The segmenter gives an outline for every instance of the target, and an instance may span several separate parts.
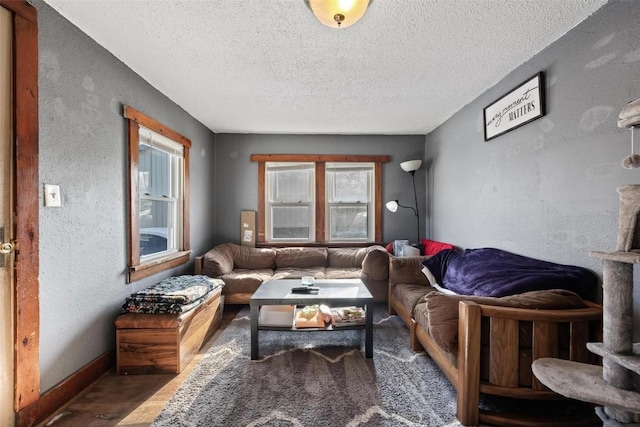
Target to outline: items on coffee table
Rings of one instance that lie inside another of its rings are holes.
[[[309,286],[304,285],[300,286],[295,286],[291,288],[291,292],[294,293],[314,294],[318,294],[319,290],[319,287]]]
[[[280,327],[286,327],[290,328],[294,323],[295,305],[268,305],[261,307],[260,312],[259,323],[261,326]]]
[[[334,326],[338,327],[341,326],[347,326],[365,324],[365,310],[361,307],[351,306],[353,307],[340,307],[332,308],[331,310],[333,321]]]
[[[296,315],[296,327],[300,328],[309,327],[324,327],[328,324],[333,323],[333,317],[331,313],[331,309],[325,304],[317,304],[313,305],[310,305],[298,308]]]
[[[320,304],[318,307],[319,311],[319,317],[321,317],[325,323],[325,324],[329,323],[333,324],[333,318],[330,307],[324,304]]]
[[[298,309],[296,313],[295,322],[296,328],[315,327],[313,328],[321,327],[325,327],[324,319],[320,316],[319,305],[309,305]]]

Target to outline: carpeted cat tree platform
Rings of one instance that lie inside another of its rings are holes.
[[[588,343],[588,349],[603,358],[603,367],[550,358],[537,359],[532,366],[533,372],[540,381],[556,392],[564,396],[600,405],[596,410],[605,427],[640,427],[638,416],[640,412],[640,391],[633,385],[633,376],[640,373],[640,343],[633,343],[633,264],[640,264],[640,184],[618,187],[620,203],[617,246],[614,252],[591,252],[590,256],[603,260],[603,343]],[[633,129],[640,124],[640,99],[627,104],[619,115],[618,126],[632,129],[632,153],[622,161],[622,166],[629,169],[640,167],[640,155],[633,154]]]

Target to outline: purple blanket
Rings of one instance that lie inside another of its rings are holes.
[[[583,298],[590,299],[598,283],[598,277],[588,270],[581,267],[557,264],[526,257],[493,248],[481,248],[479,249],[469,249],[455,256],[448,257],[448,264],[443,275],[443,286],[459,294],[498,297],[536,290],[563,289],[575,292]]]

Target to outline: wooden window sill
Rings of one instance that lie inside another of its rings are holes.
[[[189,261],[192,250],[182,251],[160,258],[147,262],[129,267],[129,271],[127,283],[130,283],[150,276],[185,263]]]

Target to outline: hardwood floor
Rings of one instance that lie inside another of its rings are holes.
[[[225,305],[221,327],[180,374],[132,375],[117,375],[114,368],[99,380],[38,426],[69,427],[100,427],[115,426],[144,427],[149,426],[171,397],[233,318],[242,306],[238,305]]]

